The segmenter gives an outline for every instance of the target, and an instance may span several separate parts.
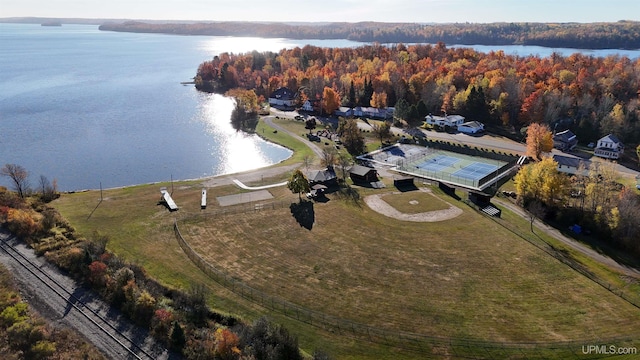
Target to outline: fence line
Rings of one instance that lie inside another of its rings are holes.
[[[537,237],[528,236],[529,234],[524,234],[510,223],[500,218],[490,216],[486,216],[498,224],[534,246],[568,266],[574,270],[627,302],[640,310],[640,298],[636,296],[635,299],[631,297],[621,289],[605,281],[587,270],[574,260],[564,255],[552,245]],[[466,200],[465,202],[473,208],[477,210],[475,206]],[[486,214],[480,211],[484,216]]]
[[[590,359],[589,355],[582,354],[578,355],[580,346],[586,341],[544,342],[495,342],[476,339],[443,337],[427,335],[403,331],[387,330],[362,324],[302,307],[280,298],[270,295],[251,287],[219,270],[201,257],[186,241],[181,234],[177,218],[174,222],[174,231],[179,245],[191,261],[208,276],[216,282],[240,296],[263,307],[308,324],[339,335],[351,336],[375,343],[412,350],[437,356],[444,346],[446,349],[442,355],[450,359],[451,355],[447,350],[453,352],[455,358],[478,358],[478,351],[482,352],[482,358],[493,359],[500,359],[513,356],[524,356],[529,359],[550,359],[549,351],[558,352],[558,359],[568,358],[572,356],[577,359]],[[625,337],[606,339],[610,343],[617,343],[631,340]],[[598,343],[602,343],[603,339],[598,339]]]

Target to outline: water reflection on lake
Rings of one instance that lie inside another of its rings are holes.
[[[211,156],[217,159],[217,165],[213,172],[220,174],[239,172],[263,167],[273,163],[272,159],[277,155],[290,153],[286,149],[273,144],[268,149],[270,156],[266,153],[265,148],[260,146],[261,139],[256,134],[248,134],[234,129],[229,120],[234,107],[233,100],[214,94],[203,94],[204,99],[200,104],[200,110],[197,116],[198,120],[203,122],[207,133],[213,140],[216,146],[211,149]]]

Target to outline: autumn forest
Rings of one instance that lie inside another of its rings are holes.
[[[377,107],[396,106],[396,117],[398,108],[409,108],[401,114],[409,125],[418,125],[426,114],[458,113],[470,120],[478,120],[494,126],[503,126],[517,130],[534,122],[548,124],[550,128],[558,131],[569,128],[578,135],[581,142],[591,142],[606,134],[613,133],[629,146],[640,142],[640,59],[633,60],[622,56],[594,57],[577,53],[566,57],[555,53],[548,57],[507,55],[501,51],[481,53],[469,48],[449,48],[442,43],[435,45],[406,45],[384,46],[376,44],[352,48],[323,48],[308,46],[302,48],[284,49],[277,53],[256,51],[240,54],[224,53],[200,64],[195,81],[200,90],[222,92],[236,88],[254,90],[258,99],[265,99],[277,88],[285,86],[298,94],[300,103],[307,99],[319,101],[326,87],[338,94],[344,106],[372,106]]]

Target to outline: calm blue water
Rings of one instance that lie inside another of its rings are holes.
[[[178,36],[100,32],[96,26],[70,25],[55,27],[21,24],[0,24],[0,164],[17,163],[31,172],[31,185],[37,185],[40,174],[56,180],[61,190],[72,190],[89,188],[112,187],[174,179],[186,179],[242,171],[266,166],[288,158],[290,150],[232,130],[229,121],[233,105],[231,100],[221,96],[200,93],[191,86],[183,86],[179,82],[191,80],[201,62],[225,51],[233,52],[277,50],[306,43],[278,39]],[[353,46],[353,42],[341,41],[334,46]],[[9,185],[8,179],[0,178],[0,185]],[[316,41],[316,45],[327,46],[326,42]]]
[[[192,79],[200,63],[222,52],[273,51],[307,44],[331,47],[353,47],[363,44],[344,40],[300,40],[218,37],[180,36],[103,32],[97,30],[97,26],[79,25],[65,25],[61,27],[45,27],[27,24],[0,24],[0,165],[16,162],[30,171],[32,185],[37,185],[40,174],[56,180],[61,190],[110,187],[177,179],[187,179],[254,169],[278,162],[290,156],[289,150],[232,130],[229,121],[233,103],[222,96],[198,93],[193,87],[179,84]],[[571,49],[548,49],[536,47],[500,47],[507,53],[520,55],[537,54],[545,56],[555,50],[566,56]],[[620,52],[615,49],[585,52],[600,57],[616,52],[636,59],[640,52]],[[475,46],[480,52],[499,48]],[[0,178],[0,185],[9,185],[7,178]]]

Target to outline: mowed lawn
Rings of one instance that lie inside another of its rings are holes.
[[[192,247],[217,268],[255,288],[316,311],[380,328],[444,337],[459,337],[511,342],[544,342],[612,338],[638,333],[637,324],[640,319],[640,311],[578,273],[462,204],[439,193],[437,202],[450,201],[465,212],[455,219],[436,223],[417,223],[394,220],[372,211],[364,204],[358,205],[332,197],[325,203],[314,203],[313,210],[315,221],[311,230],[299,226],[288,207],[241,214],[211,216],[204,220],[181,221],[181,231]],[[385,195],[383,199],[391,204],[411,201],[411,193]],[[421,198],[415,212],[430,194],[413,194]]]

